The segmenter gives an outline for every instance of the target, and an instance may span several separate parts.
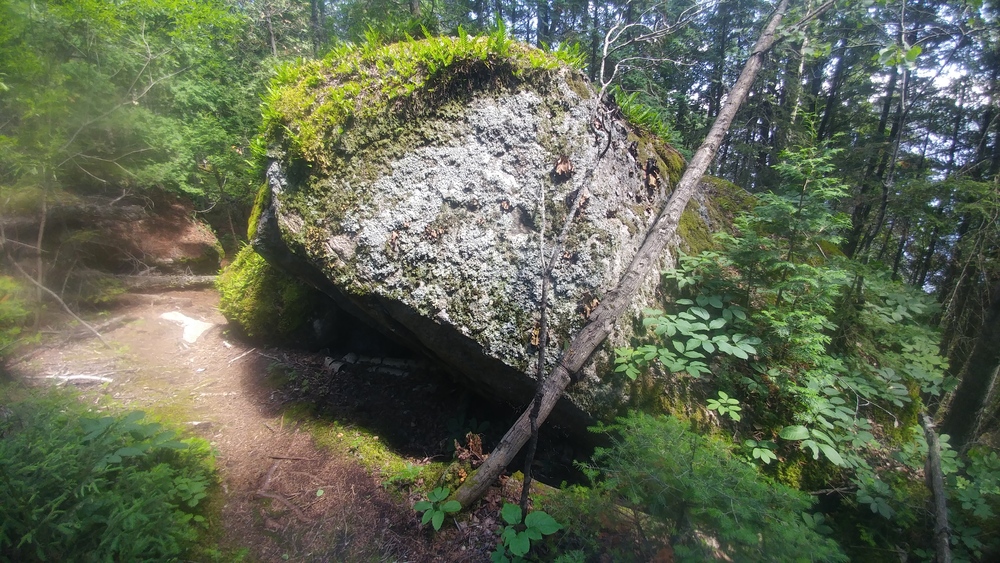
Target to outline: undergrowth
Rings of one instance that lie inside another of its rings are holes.
[[[182,439],[160,425],[146,421],[142,411],[110,416],[93,412],[67,392],[27,390],[9,385],[0,390],[9,399],[0,409],[0,561],[33,561],[64,560],[71,555],[81,561],[161,561],[178,559],[194,546],[206,525],[203,502],[214,479],[214,465],[209,443],[199,438]]]

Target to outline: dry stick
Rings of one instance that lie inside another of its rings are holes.
[[[934,538],[937,563],[951,563],[950,543],[950,529],[948,523],[948,515],[941,464],[940,447],[934,424],[926,412],[922,418],[928,449],[926,476],[928,485],[932,492],[934,505]]]
[[[547,262],[544,256],[544,193],[542,199],[542,245],[540,253],[543,262],[539,333],[536,392],[530,406],[530,435],[525,458],[520,505],[522,514],[526,515],[532,476],[531,468],[536,451],[538,436],[538,420],[545,381],[545,354],[547,342],[547,295],[553,269],[561,252],[570,228],[585,197],[586,192],[595,172],[612,141],[612,128],[609,120],[604,120],[608,122],[604,128],[609,138],[604,151],[600,152],[595,163],[584,176],[559,235],[556,239]],[[599,99],[597,103],[600,112],[603,100]]]
[[[782,0],[753,48],[752,53],[705,140],[693,157],[673,194],[657,219],[647,232],[647,236],[616,288],[610,291],[594,311],[589,322],[576,336],[544,384],[537,419],[539,423],[545,420],[572,381],[574,376],[584,365],[594,351],[611,332],[617,319],[623,314],[638,289],[657,263],[663,250],[675,234],[679,218],[716,153],[739,107],[745,99],[754,80],[763,64],[765,55],[775,43],[775,33],[788,8],[789,0]],[[479,500],[530,437],[532,408],[520,416],[478,471],[467,479],[457,492],[455,498],[464,508]]]
[[[8,260],[24,277],[41,290],[47,293],[53,298],[75,319],[94,334],[107,348],[111,349],[111,346],[96,329],[89,324],[72,311],[68,305],[54,292],[40,283],[32,277],[8,254],[7,256]]]

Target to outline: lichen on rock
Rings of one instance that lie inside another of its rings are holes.
[[[535,384],[543,262],[555,255],[548,309],[547,371],[605,294],[614,288],[680,175],[683,158],[664,141],[633,128],[611,100],[598,100],[582,73],[531,47],[497,39],[464,37],[411,41],[388,46],[342,49],[323,59],[283,70],[266,104],[265,123],[270,201],[260,213],[253,244],[265,258],[321,288],[349,311],[437,360],[483,395],[523,405],[530,398]],[[605,347],[597,352],[555,417],[581,431],[593,418],[613,414],[628,403],[627,385],[603,368],[610,365],[613,345],[624,345],[634,337],[634,323],[622,322]],[[631,312],[635,316],[656,297],[658,275],[650,275]],[[581,202],[558,248],[556,244],[577,198]],[[661,267],[672,265],[672,255],[662,256]]]

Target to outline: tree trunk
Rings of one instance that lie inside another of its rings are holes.
[[[789,0],[782,0],[761,34],[739,78],[733,87],[707,137],[693,157],[671,197],[648,232],[646,238],[617,286],[606,294],[587,324],[573,340],[556,367],[543,384],[539,400],[525,411],[508,431],[483,465],[462,484],[455,497],[464,508],[479,500],[530,437],[532,412],[536,407],[538,424],[542,424],[572,381],[572,376],[582,368],[593,352],[611,332],[615,323],[630,303],[639,286],[651,273],[667,243],[674,237],[681,214],[692,196],[721,143],[737,110],[744,100],[763,63],[766,54],[775,42],[775,33],[788,8]]]
[[[969,357],[958,388],[942,425],[942,430],[952,437],[952,445],[957,448],[963,448],[977,437],[972,435],[977,417],[982,408],[993,374],[1000,363],[1000,349],[997,345],[1000,340],[1000,282],[993,287],[991,302],[975,343]]]

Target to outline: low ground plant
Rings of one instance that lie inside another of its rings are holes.
[[[0,561],[56,561],[74,553],[89,561],[161,561],[178,559],[194,546],[205,523],[201,508],[214,475],[210,445],[202,439],[181,439],[157,423],[148,422],[141,411],[109,416],[92,412],[68,393],[16,390],[7,385],[0,395],[15,398],[0,407]]]

